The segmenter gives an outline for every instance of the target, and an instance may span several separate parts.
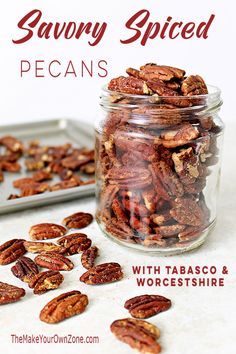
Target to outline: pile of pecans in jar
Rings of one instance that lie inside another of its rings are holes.
[[[218,161],[217,137],[221,133],[222,127],[218,126],[213,113],[208,113],[208,89],[203,79],[198,75],[185,76],[185,71],[177,68],[149,63],[140,67],[140,71],[129,67],[126,71],[128,76],[122,76],[112,79],[104,91],[101,104],[106,112],[105,118],[97,130],[97,192],[98,198],[97,219],[105,233],[122,242],[154,248],[163,249],[188,247],[199,238],[214,220],[215,216],[211,213],[206,201],[206,185],[212,173],[211,169]]]

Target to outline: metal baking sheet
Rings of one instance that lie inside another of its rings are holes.
[[[68,119],[53,119],[55,120],[40,121],[29,123],[11,125],[7,125],[0,127],[0,136],[8,135],[12,135],[22,140],[24,144],[35,139],[39,140],[42,145],[61,145],[70,142],[76,147],[83,147],[94,148],[94,130],[92,126],[80,121]],[[13,187],[12,182],[16,179],[32,175],[32,173],[28,173],[23,163],[21,163],[22,167],[21,173],[10,173],[4,172],[4,182],[0,184],[0,214],[8,213],[29,208],[41,206],[83,197],[95,194],[95,184],[76,187],[68,189],[50,192],[12,200],[6,200],[10,194],[18,193],[20,191]],[[59,182],[55,176],[53,183]]]

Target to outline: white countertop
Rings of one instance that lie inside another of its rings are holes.
[[[109,326],[115,319],[129,317],[128,311],[124,309],[123,305],[126,300],[136,295],[148,293],[155,293],[163,295],[171,299],[174,304],[171,309],[147,320],[157,325],[161,331],[160,343],[163,348],[163,354],[224,354],[235,354],[235,342],[236,254],[235,212],[236,208],[236,152],[235,125],[228,126],[226,131],[224,149],[221,190],[218,214],[218,219],[216,227],[203,246],[197,250],[183,255],[168,257],[153,257],[132,251],[113,242],[104,237],[95,222],[84,230],[100,250],[99,263],[114,261],[118,262],[122,265],[125,275],[122,281],[110,284],[98,286],[89,286],[79,281],[79,276],[85,271],[80,262],[80,255],[71,256],[76,268],[70,272],[64,272],[65,280],[61,287],[42,295],[33,295],[32,291],[22,282],[12,275],[10,269],[12,264],[0,267],[0,281],[7,282],[26,289],[27,295],[19,302],[0,307],[0,329],[1,352],[5,354],[25,354],[54,353],[61,354],[65,352],[85,354],[96,353],[111,354],[128,354],[135,353],[129,346],[118,341],[110,331]],[[146,286],[142,288],[137,287],[135,277],[132,273],[132,265],[159,265],[164,269],[165,265],[201,265],[216,266],[219,271],[224,266],[228,266],[229,274],[225,276],[225,287],[163,287],[159,288]],[[74,201],[17,213],[0,217],[0,231],[1,243],[16,237],[29,239],[28,230],[34,224],[42,222],[51,222],[60,223],[65,216],[77,211],[86,211],[94,214],[95,204],[93,197],[81,200]],[[38,316],[41,309],[48,301],[62,293],[77,289],[88,295],[90,303],[84,313],[67,320],[56,325],[48,325],[40,321]],[[50,336],[56,334],[62,336],[69,334],[77,336],[99,336],[99,344],[11,344],[11,334],[46,335]]]

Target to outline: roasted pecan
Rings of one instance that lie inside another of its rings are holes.
[[[181,91],[185,97],[186,96],[203,95],[208,93],[207,87],[204,81],[201,76],[197,75],[196,76],[192,75],[184,79],[181,85]]]
[[[74,228],[78,229],[83,228],[87,226],[93,221],[93,217],[91,214],[82,212],[77,212],[63,219],[63,225],[65,225],[68,229]]]
[[[78,186],[82,184],[82,183],[81,179],[77,176],[72,175],[72,177],[67,180],[63,180],[63,181],[51,186],[50,189],[50,191],[64,190],[64,189],[73,188]]]
[[[36,182],[42,182],[47,180],[51,180],[53,178],[51,174],[51,173],[46,170],[41,170],[37,171],[33,174],[32,179]]]
[[[22,288],[17,287],[6,283],[0,282],[0,305],[5,304],[6,304],[18,301],[21,297],[25,296],[25,290]]]
[[[142,353],[147,354],[156,354],[160,353],[161,349],[160,345],[155,341],[160,337],[160,332],[158,328],[154,325],[146,321],[136,319],[128,318],[120,319],[113,322],[110,327],[112,333],[121,341],[127,344],[132,348],[137,350]]]
[[[152,222],[158,225],[162,225],[169,221],[172,218],[169,212],[169,210],[165,211],[161,214],[152,214],[151,217]]]
[[[63,253],[67,255],[71,255],[82,252],[90,247],[92,242],[91,241],[87,236],[86,234],[80,233],[75,233],[63,237],[58,240],[57,243],[61,246],[63,247]]]
[[[0,139],[0,144],[3,145],[9,150],[13,152],[23,152],[24,147],[21,141],[14,137],[9,135],[10,136],[5,136]]]
[[[31,280],[29,284],[29,287],[34,289],[34,294],[42,294],[48,291],[48,290],[52,290],[57,288],[60,286],[64,279],[63,275],[59,272],[59,271],[52,270],[48,271],[42,272],[34,276]]]
[[[126,77],[120,76],[120,77],[112,79],[109,83],[108,85],[108,89],[114,91],[126,93],[131,94],[143,95],[147,95],[151,93],[151,91],[143,80],[133,77]]]
[[[65,249],[62,247],[50,242],[39,242],[25,241],[24,244],[25,249],[29,252],[32,253],[51,252],[65,253]]]
[[[24,257],[21,257],[11,269],[12,273],[18,278],[23,281],[29,283],[32,278],[33,277],[37,274],[39,273],[38,267],[37,266],[33,260],[27,257],[23,256]]]
[[[109,181],[110,184],[114,184],[119,186],[121,188],[133,189],[142,188],[148,187],[151,183],[151,177],[150,173],[147,169],[143,168],[136,169],[131,167],[115,167],[111,168],[106,177]]]
[[[184,231],[185,229],[185,225],[178,224],[174,224],[172,225],[164,225],[157,227],[154,228],[155,232],[160,234],[164,238],[168,237],[172,237],[179,234],[179,233]]]
[[[79,291],[72,291],[60,295],[52,300],[41,310],[40,315],[40,320],[47,323],[57,323],[62,321],[72,316],[80,314],[85,311],[86,307],[88,304],[88,297]]]
[[[83,252],[81,258],[81,262],[84,268],[89,269],[93,267],[94,267],[95,261],[95,260],[99,254],[98,252],[98,248],[95,246],[89,248]]]
[[[90,175],[95,173],[95,164],[92,162],[86,164],[82,166],[81,165],[80,171],[86,174],[89,174]]]
[[[62,226],[57,224],[49,223],[40,223],[42,224],[37,224],[31,227],[29,233],[32,240],[41,240],[54,238],[65,235],[66,231],[66,229]]]
[[[184,230],[178,234],[178,235],[180,242],[187,242],[192,240],[196,238],[200,235],[201,231],[202,231],[201,228],[192,226],[189,226],[184,229],[186,230]]]
[[[45,164],[43,160],[39,159],[35,159],[37,158],[33,159],[29,159],[25,160],[25,164],[27,168],[28,171],[33,171],[40,170],[45,167]]]
[[[192,147],[188,147],[190,148],[180,150],[180,152],[174,152],[172,156],[173,162],[174,160],[175,170],[177,174],[178,174],[183,184],[190,184],[195,182],[196,178],[200,177],[201,169],[201,164],[198,156],[194,154],[193,149]]]
[[[32,178],[28,177],[23,177],[25,178],[21,178],[13,181],[13,185],[15,188],[19,188],[20,189],[26,185],[28,185],[34,183],[34,180]]]
[[[111,206],[114,213],[117,219],[118,220],[122,220],[120,221],[127,222],[128,220],[127,215],[126,215],[124,210],[120,202],[116,197],[112,202],[112,204]],[[126,201],[125,199],[124,201]]]
[[[49,187],[47,183],[40,183],[35,182],[31,183],[22,185],[20,189],[21,191],[21,197],[31,196],[37,194],[43,193],[48,190]]]
[[[121,280],[123,277],[123,273],[121,267],[118,263],[110,262],[112,263],[107,263],[101,264],[91,268],[80,277],[80,281],[87,283],[85,284],[94,285],[108,283],[109,283]]]
[[[181,224],[184,224],[194,226],[201,226],[203,222],[204,218],[204,214],[199,204],[194,198],[188,197],[182,197],[184,198],[179,198],[175,199],[174,206],[170,211],[171,216],[178,222]]]
[[[22,239],[13,239],[6,242],[0,246],[0,265],[5,265],[11,263],[15,261],[20,257],[26,253],[26,251],[24,247],[24,240]]]
[[[163,133],[162,133],[160,138],[154,139],[155,144],[162,144],[164,147],[169,148],[174,148],[180,146],[182,146],[190,142],[195,139],[199,136],[199,132],[197,128],[188,123],[185,123],[185,124],[177,126],[176,129],[168,130]]]
[[[35,260],[36,264],[42,267],[47,268],[51,270],[60,270],[69,271],[73,269],[74,268],[74,264],[67,258],[61,254],[54,252],[43,252],[36,256],[34,260]]]
[[[18,162],[14,162],[2,161],[1,163],[1,167],[2,171],[5,171],[15,173],[20,172],[21,168],[21,166]]]
[[[138,318],[145,319],[167,310],[171,307],[171,301],[168,299],[162,296],[158,295],[141,295],[130,299],[126,301],[124,306],[129,312],[133,317]]]
[[[140,68],[140,77],[144,79],[145,80],[155,79],[159,79],[165,81],[169,81],[174,78],[181,79],[183,78],[185,74],[184,70],[169,66],[162,65],[158,65],[153,63],[149,63],[142,66]]]

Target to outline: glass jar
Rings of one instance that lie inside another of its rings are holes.
[[[122,94],[103,88],[101,100],[104,116],[98,123],[96,127],[96,187],[97,207],[96,218],[98,223],[105,234],[119,243],[137,249],[161,255],[171,255],[191,250],[199,246],[203,243],[216,221],[216,204],[218,192],[220,175],[220,156],[224,126],[218,114],[222,102],[219,88],[208,86],[208,94],[196,96],[184,96],[168,97]]]

